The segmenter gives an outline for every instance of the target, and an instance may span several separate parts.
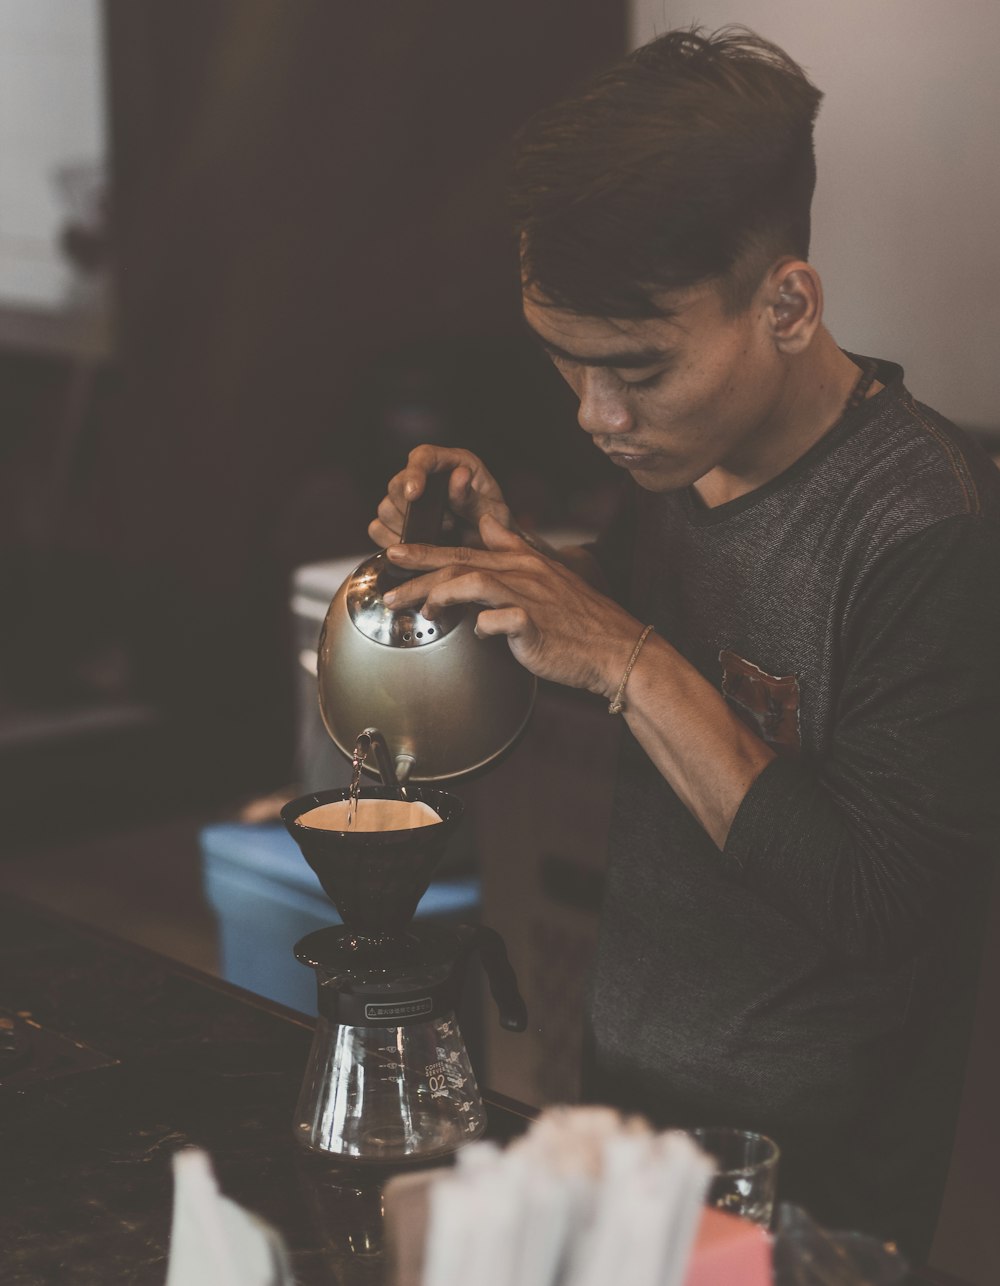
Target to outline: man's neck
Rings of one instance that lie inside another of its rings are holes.
[[[841,351],[824,327],[818,333],[807,351],[791,363],[766,423],[761,425],[751,458],[713,469],[694,484],[694,490],[705,505],[712,508],[754,491],[781,473],[803,455],[839,421],[860,375],[857,365]],[[869,397],[883,387],[876,382],[869,391]]]

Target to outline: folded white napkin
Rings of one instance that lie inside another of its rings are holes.
[[[268,1225],[220,1193],[208,1155],[199,1149],[186,1149],[173,1157],[174,1199],[171,1237],[166,1286],[293,1286],[293,1278],[284,1245],[279,1235]]]
[[[658,1134],[641,1118],[626,1118],[608,1108],[553,1108],[543,1113],[526,1134],[503,1150],[490,1143],[472,1144],[459,1154],[454,1169],[391,1181],[385,1191],[385,1208],[394,1254],[397,1285],[420,1282],[421,1286],[601,1286],[620,1281],[631,1286],[682,1286],[714,1164],[685,1134]]]
[[[712,1163],[686,1135],[676,1133],[626,1137],[610,1140],[605,1148],[604,1165],[594,1219],[587,1235],[579,1241],[568,1280],[574,1286],[603,1286],[616,1278],[633,1286],[681,1286],[697,1232],[701,1210],[713,1169]]]

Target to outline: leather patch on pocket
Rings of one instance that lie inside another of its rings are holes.
[[[796,755],[801,749],[799,712],[800,706],[799,684],[797,675],[776,676],[768,674],[758,666],[725,648],[718,655],[723,668],[722,679],[722,693],[749,726],[779,753]]]

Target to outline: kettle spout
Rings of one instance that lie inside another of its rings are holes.
[[[384,785],[389,788],[397,789],[403,799],[407,798],[405,784],[416,761],[412,755],[402,752],[393,760],[384,736],[377,728],[369,727],[360,734],[357,740],[358,749],[366,755],[370,749],[374,754],[375,764]]]
[[[401,787],[408,781],[416,761],[414,755],[404,752],[396,756],[394,767],[397,780]]]

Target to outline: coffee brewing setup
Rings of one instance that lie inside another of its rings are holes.
[[[463,802],[438,785],[486,767],[510,748],[526,725],[535,699],[536,680],[514,660],[504,638],[477,639],[474,608],[449,608],[431,621],[412,609],[392,610],[382,600],[387,590],[412,574],[393,567],[381,552],[360,564],[334,597],[321,632],[318,659],[319,703],[324,723],[335,744],[354,761],[353,786],[305,795],[285,805],[281,817],[343,921],[305,936],[295,947],[296,958],[316,971],[318,1020],[294,1119],[295,1136],[308,1151],[351,1166],[383,1167],[431,1161],[480,1136],[487,1118],[455,1012],[468,966],[479,955],[504,1029],[523,1032],[528,1019],[501,937],[484,925],[415,925],[411,921],[463,815]],[[440,543],[447,476],[432,475],[423,496],[407,510],[402,541]],[[380,785],[360,787],[362,773],[380,778]],[[370,813],[379,829],[364,823]]]

